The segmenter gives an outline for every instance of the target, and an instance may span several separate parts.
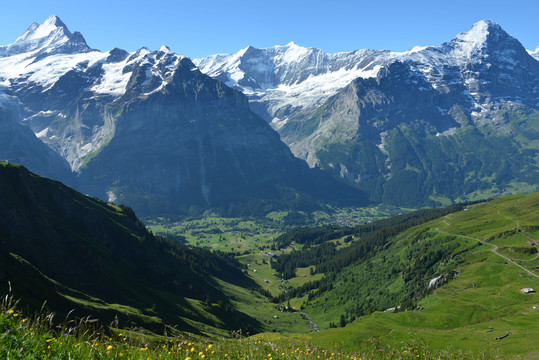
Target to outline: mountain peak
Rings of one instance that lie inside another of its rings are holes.
[[[14,42],[17,43],[24,41],[36,40],[46,38],[50,36],[54,33],[61,33],[69,38],[72,35],[65,24],[61,21],[59,17],[55,15],[50,15],[47,19],[43,24],[34,23]]]
[[[491,20],[482,20],[472,25],[468,31],[458,34],[455,39],[472,44],[483,44],[489,37],[501,32],[505,33],[500,25]]]
[[[502,26],[491,20],[481,20],[471,26],[467,32],[459,33],[454,39],[442,46],[448,46],[455,56],[468,59],[475,58],[478,60],[489,54],[508,52],[508,49],[513,49],[516,54],[525,51],[521,44],[513,37],[503,30]],[[509,56],[507,53],[505,57]]]
[[[5,56],[17,55],[17,54],[34,52],[42,54],[65,53],[86,52],[91,51],[84,38],[79,32],[71,33],[67,27],[57,15],[50,15],[43,24],[33,23],[22,35],[17,38],[13,44],[5,47]]]
[[[164,45],[163,45],[159,48],[158,52],[165,53],[172,53],[172,52],[168,46]]]

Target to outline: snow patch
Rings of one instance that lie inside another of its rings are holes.
[[[46,128],[39,132],[35,134],[36,136],[37,137],[41,139],[42,139],[47,137],[48,130],[49,132],[49,127],[46,127]]]
[[[108,190],[107,192],[108,202],[112,202],[111,203],[117,200],[117,196],[116,195],[112,190]]]
[[[91,151],[92,147],[93,146],[91,142],[89,143],[88,143],[81,147],[81,151],[82,150],[87,153],[89,153]]]
[[[441,133],[436,133],[436,137],[445,136],[453,136],[456,132],[457,128],[455,127],[454,127],[446,130]]]

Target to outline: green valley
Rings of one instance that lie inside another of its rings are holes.
[[[160,358],[222,359],[227,358],[339,359],[350,358],[535,358],[539,353],[535,340],[539,338],[539,304],[535,293],[520,293],[523,288],[539,289],[539,256],[535,245],[539,237],[539,193],[503,197],[487,202],[458,204],[443,208],[420,210],[376,220],[400,209],[376,208],[308,213],[271,213],[264,219],[222,218],[212,215],[173,220],[163,218],[150,220],[150,232],[129,209],[86,197],[60,183],[34,175],[19,165],[1,164],[0,193],[3,215],[0,236],[0,272],[4,299],[0,314],[0,355],[6,358],[119,358],[126,355],[133,359]],[[68,332],[67,323],[73,324],[72,338],[63,339],[57,331]],[[44,322],[49,310],[56,313],[55,320]],[[170,235],[172,241],[153,234]]]

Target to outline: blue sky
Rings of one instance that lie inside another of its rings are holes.
[[[291,41],[303,46],[317,47],[329,52],[348,51],[364,48],[404,51],[416,45],[438,45],[449,40],[458,33],[466,30],[474,23],[482,19],[491,19],[497,22],[509,33],[521,41],[526,49],[533,50],[539,45],[539,0],[490,1],[462,0],[455,1],[443,0],[418,1],[348,0],[307,1],[301,0],[232,0],[222,1],[194,0],[188,1],[144,0],[88,0],[84,1],[34,0],[6,1],[1,5],[0,24],[0,45],[10,44],[33,22],[42,23],[51,14],[57,14],[72,31],[80,31],[91,47],[106,51],[116,47],[132,51],[144,46],[156,51],[161,45],[167,45],[177,53],[194,58],[217,53],[233,53],[249,45],[260,47],[283,45]]]

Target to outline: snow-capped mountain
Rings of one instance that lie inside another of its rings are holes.
[[[338,183],[327,174],[310,169],[303,161],[295,158],[273,129],[263,120],[249,110],[248,101],[243,94],[201,73],[189,59],[174,53],[165,46],[154,52],[144,48],[130,53],[120,49],[103,52],[89,48],[80,33],[71,33],[58,17],[52,16],[42,24],[34,24],[12,44],[0,48],[0,108],[5,108],[15,120],[30,127],[38,138],[64,158],[77,175],[75,186],[82,192],[129,205],[142,214],[175,213],[188,209],[190,205],[227,208],[233,203],[270,204],[279,202],[294,206],[289,197],[334,200],[338,197],[364,200],[360,191]]]
[[[328,99],[356,78],[376,78],[380,69],[396,61],[412,63],[435,88],[444,89],[453,87],[457,84],[462,84],[481,105],[483,100],[478,92],[480,86],[492,80],[476,78],[481,72],[481,66],[499,66],[500,96],[511,96],[502,90],[508,83],[512,87],[521,85],[515,75],[522,70],[527,73],[529,69],[537,70],[537,64],[532,61],[520,43],[508,34],[497,24],[488,19],[475,24],[466,32],[457,35],[453,40],[438,47],[428,46],[417,46],[403,53],[364,49],[346,53],[327,54],[318,49],[301,47],[293,43],[283,46],[261,49],[249,47],[231,55],[214,55],[193,61],[205,73],[224,82],[229,86],[238,88],[249,97],[253,110],[267,120],[286,137],[287,133],[280,130],[290,120],[304,119],[310,116]],[[524,94],[518,93],[520,99],[535,89],[530,89]],[[447,80],[448,74],[452,80]]]
[[[35,56],[40,55],[62,54],[81,53],[92,51],[88,46],[84,38],[79,32],[71,33],[63,22],[56,16],[51,16],[42,24],[33,23],[12,45],[0,46],[0,55],[1,57],[30,53]]]
[[[390,56],[391,52],[364,49],[348,53],[328,54],[317,48],[304,48],[292,42],[284,46],[276,46],[271,48],[259,49],[250,46],[232,55],[215,55],[193,60],[202,72],[224,82],[229,86],[239,89],[248,96],[252,109],[278,129],[291,118],[305,117],[310,115],[327,99],[356,78],[361,77],[374,77]]]
[[[539,150],[535,142],[539,113],[539,62],[514,38],[493,21],[485,20],[475,24],[466,32],[439,46],[415,47],[407,52],[360,50],[348,53],[326,54],[319,49],[303,48],[293,44],[264,49],[247,48],[233,55],[215,55],[194,61],[202,71],[244,91],[249,98],[252,109],[272,124],[296,156],[305,159],[311,167],[318,167],[355,183],[370,194],[372,200],[401,205],[421,205],[466,198],[487,189],[493,194],[537,188],[539,181],[539,166],[535,157]]]

